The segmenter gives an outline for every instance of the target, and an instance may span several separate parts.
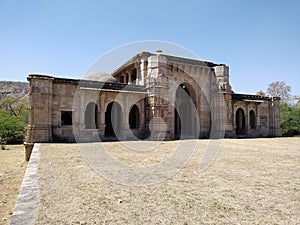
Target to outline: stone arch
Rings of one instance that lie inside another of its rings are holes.
[[[122,108],[118,102],[112,101],[107,105],[105,115],[105,137],[116,137],[120,135],[122,124]]]
[[[250,110],[249,114],[250,122],[250,127],[251,129],[255,129],[256,127],[256,118],[254,110]]]
[[[190,84],[186,83],[181,83],[178,87],[176,91],[175,103],[174,116],[174,134],[176,139],[183,138],[198,138],[199,132],[198,134],[197,124],[198,122],[195,123],[194,119],[197,118],[197,113],[195,105],[196,100],[195,97],[195,92],[193,88]]]
[[[139,109],[135,103],[131,108],[130,110],[129,117],[129,125],[130,129],[138,129],[139,127],[139,122],[140,124],[139,117]]]
[[[236,112],[236,134],[241,135],[245,134],[245,114],[243,109],[242,108],[238,108]]]
[[[98,129],[98,107],[96,103],[92,102],[91,102],[87,104],[85,114],[85,128],[88,129]]]

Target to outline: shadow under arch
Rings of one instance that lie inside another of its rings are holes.
[[[243,109],[242,108],[238,108],[236,112],[236,134],[239,135],[244,135],[245,133],[245,114]]]
[[[175,96],[174,122],[174,131],[175,139],[180,139],[199,138],[199,134],[200,132],[199,127],[199,122],[197,110],[195,90],[190,84],[185,82],[185,83],[180,84],[177,88]]]
[[[122,123],[122,108],[118,102],[112,101],[107,106],[105,114],[105,137],[114,138],[119,137],[121,133]]]

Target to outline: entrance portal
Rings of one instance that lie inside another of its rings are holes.
[[[239,135],[244,135],[245,133],[245,116],[244,112],[240,107],[236,112],[236,134]]]
[[[188,88],[185,84],[181,84],[177,89],[176,93],[176,97],[174,115],[174,131],[175,137],[176,139],[185,138],[198,138],[199,133],[198,130],[198,118],[196,108],[194,104],[193,97],[194,95],[192,94],[194,90],[190,87]]]
[[[122,109],[119,103],[112,101],[114,102],[109,103],[106,110],[105,115],[105,125],[106,123],[105,130],[105,137],[118,137],[120,134],[122,118]]]

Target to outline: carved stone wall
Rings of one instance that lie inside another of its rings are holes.
[[[30,82],[30,94],[29,117],[29,121],[27,137],[29,142],[52,142],[52,109],[53,103],[52,105],[53,98],[52,100],[53,92],[53,86],[52,81],[54,80],[50,77],[45,76],[39,77],[32,76],[29,80]]]
[[[30,83],[30,106],[27,142],[31,143],[38,142],[64,142],[85,141],[143,139],[148,137],[152,139],[176,139],[178,135],[178,124],[178,113],[180,114],[180,107],[188,106],[189,112],[185,117],[191,132],[186,132],[184,138],[220,138],[220,134],[226,137],[259,137],[280,136],[280,99],[253,95],[233,94],[229,79],[229,67],[225,65],[165,55],[160,52],[155,54],[142,52],[114,71],[111,83],[58,78],[41,75],[30,75],[28,79]],[[130,121],[138,120],[131,129],[129,116],[134,105],[136,112]],[[183,90],[188,94],[188,98],[179,97],[178,93]],[[118,106],[118,111],[112,111],[112,101]],[[111,125],[117,123],[117,131],[113,131]],[[87,120],[94,122],[91,126],[87,126]],[[109,115],[108,110],[114,112]],[[94,110],[91,114],[90,109]]]

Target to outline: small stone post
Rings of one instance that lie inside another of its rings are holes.
[[[24,142],[25,152],[25,160],[28,161],[29,161],[32,151],[34,144],[35,143],[32,143]]]

